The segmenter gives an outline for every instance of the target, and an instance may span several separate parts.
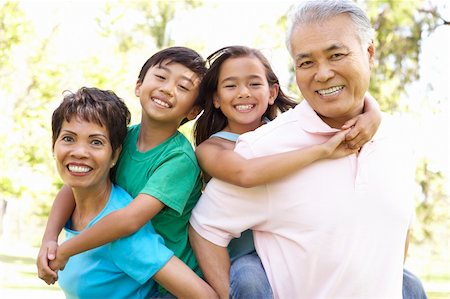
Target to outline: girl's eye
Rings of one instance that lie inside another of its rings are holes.
[[[230,84],[228,84],[223,87],[227,88],[233,88],[237,85]]]
[[[255,83],[250,83],[250,86],[259,86],[264,85],[262,83],[258,82],[253,82]]]
[[[157,74],[155,74],[155,78],[156,77],[159,79],[163,80],[166,78],[164,76]]]
[[[74,139],[70,136],[62,136],[61,140],[65,142],[72,142]]]

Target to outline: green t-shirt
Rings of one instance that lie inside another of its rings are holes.
[[[154,148],[146,152],[140,152],[137,148],[137,140],[141,125],[136,125],[129,128],[117,166],[116,183],[123,188],[135,198],[141,192],[155,197],[166,205],[158,214],[153,217],[152,223],[157,233],[163,237],[166,245],[179,258],[200,276],[201,273],[188,239],[188,224],[192,210],[201,195],[201,186],[200,170],[192,146],[183,134],[178,132]]]

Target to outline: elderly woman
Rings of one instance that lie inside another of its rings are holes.
[[[75,93],[68,93],[58,108],[54,111],[52,119],[53,151],[58,172],[64,183],[72,189],[76,204],[70,219],[65,226],[66,237],[71,238],[92,225],[108,214],[127,205],[133,199],[128,193],[111,181],[112,172],[121,150],[121,145],[127,133],[127,125],[130,119],[130,114],[124,102],[111,91],[105,91],[94,88],[82,88]],[[214,296],[212,289],[164,246],[163,240],[155,231],[150,221],[145,226],[133,234],[100,247],[73,256],[59,273],[59,283],[68,298],[148,298],[154,295],[156,284],[155,279],[177,297],[197,298]]]

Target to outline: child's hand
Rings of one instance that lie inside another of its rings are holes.
[[[49,261],[49,267],[54,271],[56,271],[63,270],[66,264],[67,264],[68,258],[63,256],[61,253],[62,252],[57,252],[57,253],[56,257],[52,260]]]
[[[335,159],[350,155],[351,154],[358,152],[359,148],[353,149],[349,148],[346,143],[345,140],[346,135],[349,133],[350,129],[346,129],[348,130],[344,130],[337,133],[333,136],[326,142],[321,145],[325,148],[327,154],[326,157],[330,159]]]
[[[364,114],[361,114],[348,121],[342,126],[341,130],[351,130],[345,135],[345,140],[348,148],[353,149],[359,149],[367,142],[372,138],[378,128],[380,122],[373,119],[371,119]]]
[[[56,253],[58,245],[56,241],[47,241],[41,245],[38,255],[36,263],[38,272],[38,277],[46,282],[48,285],[53,284],[57,281],[58,277],[57,272],[52,270],[49,266],[50,261],[56,258]]]

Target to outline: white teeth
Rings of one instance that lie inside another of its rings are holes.
[[[165,107],[170,108],[169,104],[156,98],[152,98],[153,101],[158,104]]]
[[[238,111],[246,111],[251,109],[255,106],[253,105],[250,104],[246,105],[239,105],[235,106]]]
[[[90,167],[84,166],[69,165],[68,167],[69,171],[79,173],[86,173],[90,171],[91,169]]]
[[[332,87],[327,89],[318,90],[317,92],[321,95],[330,95],[336,93],[344,88],[344,86],[334,86],[336,87]]]

